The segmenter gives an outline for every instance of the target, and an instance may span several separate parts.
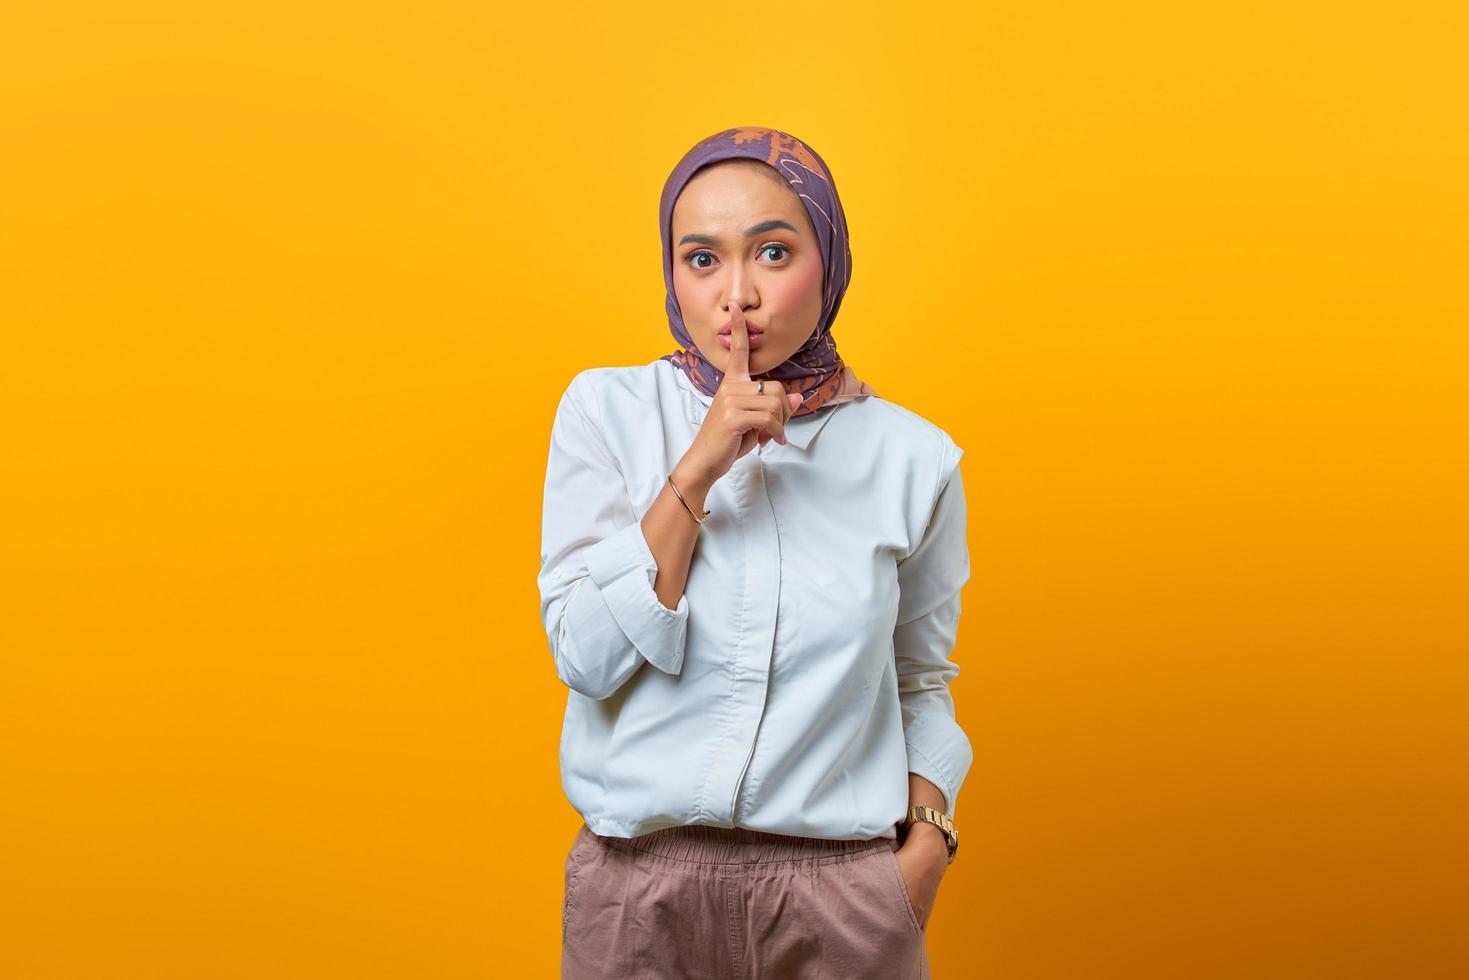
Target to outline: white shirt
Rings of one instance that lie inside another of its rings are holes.
[[[660,358],[644,366],[588,368],[575,376],[560,399],[552,429],[544,499],[539,587],[543,620],[558,676],[569,688],[560,746],[563,790],[594,833],[626,838],[673,826],[703,824],[830,839],[894,838],[908,808],[908,772],[919,774],[942,789],[949,816],[973,755],[947,688],[960,669],[951,660],[960,612],[960,592],[970,575],[960,449],[941,428],[890,401],[868,396],[787,421],[785,447],[772,441],[738,459],[705,497],[711,516],[699,527],[684,594],[672,610],[652,590],[658,568],[639,523],[697,433],[713,397],[700,393],[677,366]]]

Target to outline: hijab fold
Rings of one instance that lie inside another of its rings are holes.
[[[728,159],[747,158],[767,163],[785,180],[803,204],[815,230],[823,261],[822,306],[818,324],[807,342],[782,363],[764,372],[751,374],[752,380],[771,379],[780,381],[788,392],[799,392],[804,400],[792,415],[799,417],[854,398],[877,396],[877,392],[860,380],[840,356],[830,329],[851,279],[851,252],[845,216],[832,178],[822,159],[804,143],[777,129],[742,127],[725,130],[701,140],[684,155],[665,182],[660,201],[660,217],[666,291],[666,307],[671,333],[682,349],[661,357],[682,369],[698,390],[712,397],[725,375],[696,348],[682,319],[673,282],[672,213],[677,199],[688,182],[700,168]]]

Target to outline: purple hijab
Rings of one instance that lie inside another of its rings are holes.
[[[751,378],[779,380],[788,392],[800,392],[804,401],[793,414],[800,416],[852,398],[875,395],[840,358],[830,330],[851,278],[851,254],[845,215],[830,174],[821,158],[801,141],[777,129],[741,127],[721,131],[698,142],[677,164],[664,185],[659,205],[666,291],[666,307],[671,333],[682,349],[662,357],[682,369],[700,392],[713,396],[724,376],[694,345],[681,316],[673,281],[672,213],[678,197],[697,170],[712,163],[735,158],[750,158],[766,163],[787,181],[806,209],[816,233],[823,262],[823,303],[818,325],[806,343],[782,363]]]

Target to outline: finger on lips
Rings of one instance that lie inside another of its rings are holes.
[[[742,310],[736,303],[730,306],[731,318],[731,342],[729,374],[736,380],[750,380],[749,368],[748,334]]]
[[[728,367],[725,373],[727,378],[738,381],[752,381],[749,372],[749,338],[747,326],[741,306],[734,304],[729,307],[731,316],[730,355]],[[795,408],[791,403],[790,393],[785,393],[781,399],[782,409],[782,431],[785,422],[794,412]],[[776,440],[783,446],[789,441],[784,435],[777,436],[763,429],[756,438],[761,446],[772,440]]]

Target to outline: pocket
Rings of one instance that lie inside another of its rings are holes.
[[[574,907],[574,895],[582,859],[582,846],[586,840],[587,829],[584,824],[577,833],[564,865],[564,891],[562,917],[562,941],[565,942]]]
[[[895,850],[890,846],[886,846],[882,849],[885,855],[884,861],[889,865],[892,876],[896,883],[899,898],[911,926],[916,934],[921,937],[923,933],[905,881],[903,877],[901,866],[897,859]]]

